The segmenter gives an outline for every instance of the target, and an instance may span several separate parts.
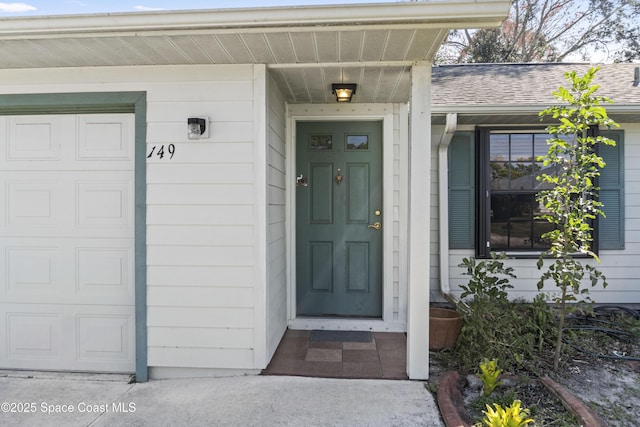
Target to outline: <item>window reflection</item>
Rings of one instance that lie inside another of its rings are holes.
[[[490,218],[491,222],[490,243],[492,250],[543,250],[549,248],[549,242],[544,241],[541,236],[554,227],[546,221],[537,218],[544,213],[544,206],[535,200],[537,192],[550,187],[536,178],[542,174],[555,174],[555,166],[544,166],[537,158],[547,153],[547,134],[525,133],[491,133],[489,143],[489,179],[491,192],[490,205]]]

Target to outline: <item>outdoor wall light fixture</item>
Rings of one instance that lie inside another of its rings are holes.
[[[188,127],[188,139],[193,140],[204,138],[208,137],[208,131],[207,126],[208,118],[198,117],[191,117],[187,119]]]
[[[336,102],[351,102],[352,97],[356,92],[357,84],[347,83],[332,83],[332,92],[336,97]]]

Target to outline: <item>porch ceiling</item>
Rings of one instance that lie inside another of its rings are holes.
[[[148,65],[209,64],[267,64],[289,103],[324,103],[333,101],[330,89],[331,83],[343,81],[359,85],[353,102],[406,102],[409,97],[411,64],[418,61],[431,61],[449,30],[455,28],[477,28],[497,26],[508,12],[509,0],[448,1],[363,4],[278,8],[235,9],[15,18],[0,19],[0,69]]]

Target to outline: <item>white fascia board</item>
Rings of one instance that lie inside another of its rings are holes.
[[[0,37],[5,38],[31,36],[56,35],[79,36],[83,34],[109,34],[125,32],[148,32],[174,30],[192,30],[259,29],[263,31],[269,28],[287,31],[297,27],[315,27],[314,31],[327,27],[343,26],[394,25],[408,24],[414,26],[433,24],[443,28],[475,28],[499,25],[508,14],[510,4],[508,0],[455,0],[427,2],[362,4],[285,7],[145,12],[24,17],[0,19]]]
[[[508,115],[531,114],[536,114],[552,105],[558,105],[558,103],[552,102],[541,104],[504,104],[476,106],[470,105],[432,105],[432,116],[443,116],[449,113],[456,113],[462,115],[496,115],[503,114]],[[640,104],[614,104],[608,105],[604,105],[608,113],[640,113]]]
[[[528,114],[537,113],[543,109],[547,108],[550,104],[521,104],[517,105],[511,104],[502,104],[498,105],[484,105],[480,106],[466,105],[432,105],[432,115],[445,115],[449,113],[483,115],[508,114]]]

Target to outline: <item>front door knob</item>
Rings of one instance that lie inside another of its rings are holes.
[[[376,230],[380,230],[382,227],[382,226],[381,222],[377,221],[373,224],[368,225],[368,228],[372,228]]]

